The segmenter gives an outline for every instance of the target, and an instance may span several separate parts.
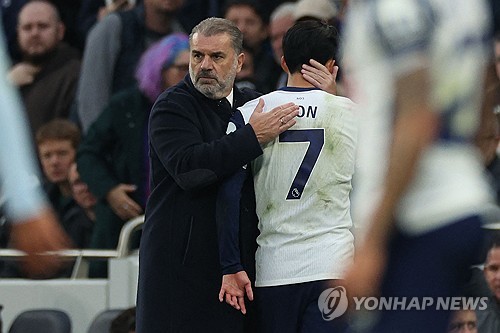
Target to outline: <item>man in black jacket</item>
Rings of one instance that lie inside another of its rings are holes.
[[[190,73],[182,82],[163,93],[158,99],[151,112],[149,128],[152,191],[146,209],[146,220],[141,241],[139,282],[137,306],[137,333],[194,332],[235,332],[252,331],[253,322],[224,303],[219,303],[217,296],[222,276],[219,264],[215,211],[217,191],[221,180],[262,154],[261,144],[270,141],[295,123],[294,117],[298,114],[298,106],[292,103],[279,106],[267,113],[262,113],[263,102],[260,102],[248,124],[226,136],[229,119],[236,108],[259,95],[249,90],[240,91],[234,85],[235,74],[240,71],[244,58],[242,51],[242,34],[234,24],[227,20],[219,18],[208,18],[194,28],[190,36]],[[249,181],[242,194],[240,224],[240,240],[243,265],[253,271],[257,220],[255,215],[253,185]],[[247,317],[251,319],[250,308]]]

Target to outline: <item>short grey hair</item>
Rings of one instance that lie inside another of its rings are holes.
[[[277,6],[274,11],[271,13],[270,22],[272,22],[278,19],[288,16],[293,16],[294,13],[297,6],[295,2],[285,2]]]
[[[226,34],[230,37],[234,50],[236,54],[240,54],[243,50],[243,34],[233,22],[229,20],[222,18],[215,17],[211,17],[202,21],[197,25],[193,28],[189,38],[190,43],[192,42],[193,36],[197,33],[201,35],[209,37],[221,34]]]

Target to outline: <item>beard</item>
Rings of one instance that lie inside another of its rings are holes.
[[[55,48],[54,48],[41,53],[34,53],[30,54],[26,52],[23,52],[23,60],[33,64],[36,65],[41,65],[48,61],[53,55],[55,52]]]
[[[214,74],[212,70],[200,70],[196,75],[192,70],[190,65],[189,72],[190,76],[195,88],[208,98],[213,99],[221,99],[227,96],[228,92],[233,85],[236,75],[238,63],[236,59],[234,63],[228,74],[225,77],[219,78]],[[208,78],[213,80],[209,83],[202,83],[198,81],[203,78]]]

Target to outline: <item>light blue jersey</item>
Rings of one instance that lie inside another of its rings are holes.
[[[6,80],[8,64],[8,60],[3,37],[0,33],[0,186],[3,198],[6,203],[6,214],[14,221],[28,218],[34,216],[46,204],[45,199],[38,180],[38,171],[36,165],[35,154],[29,134],[28,126],[20,98],[11,84]]]

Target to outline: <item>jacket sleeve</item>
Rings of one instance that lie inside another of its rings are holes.
[[[88,186],[91,192],[99,199],[103,199],[111,189],[119,184],[117,177],[113,174],[112,169],[108,162],[109,156],[113,150],[113,144],[116,144],[117,139],[112,125],[113,117],[113,108],[111,104],[103,112],[95,122],[93,123],[84,139],[80,144],[77,154],[77,164],[78,170],[82,179]]]
[[[110,14],[101,21],[97,23],[89,33],[87,38],[85,50],[83,58],[77,95],[77,110],[85,134],[91,125],[97,118],[107,104],[110,97],[113,78],[113,72],[120,48],[121,22],[118,16],[114,14]]]
[[[197,112],[197,103],[187,94],[174,99],[160,99],[154,106],[150,117],[149,132],[151,148],[158,157],[163,166],[181,188],[185,190],[196,190],[212,184],[234,173],[241,167],[262,154],[262,149],[251,126],[247,125],[225,136],[226,124],[216,114],[207,116],[203,113],[215,112],[208,107]]]

